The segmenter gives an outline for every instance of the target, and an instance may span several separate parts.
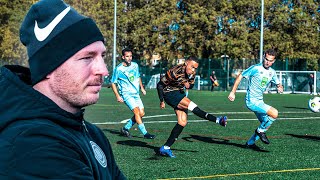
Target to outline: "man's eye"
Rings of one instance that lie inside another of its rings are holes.
[[[86,56],[88,57],[84,57],[79,60],[83,60],[86,61],[90,61],[94,58],[90,56]]]

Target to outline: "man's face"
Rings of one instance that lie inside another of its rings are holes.
[[[122,56],[123,60],[127,62],[127,64],[129,64],[130,66],[132,59],[132,52],[128,51],[126,52],[124,52],[126,53]]]
[[[198,63],[194,61],[190,60],[192,61],[186,61],[186,73],[189,75],[195,75],[196,73],[196,71],[198,67]]]
[[[99,92],[103,83],[104,76],[108,76],[109,74],[104,61],[106,50],[104,45],[102,41],[97,41],[87,46],[79,51],[66,61],[60,66],[46,77],[49,79],[49,85],[53,93],[53,97],[65,106],[74,109],[78,109],[88,105],[93,104],[97,102],[99,97]]]
[[[263,63],[264,68],[268,69],[268,68],[272,66],[275,61],[275,56],[274,56],[267,54],[266,54],[264,58]]]

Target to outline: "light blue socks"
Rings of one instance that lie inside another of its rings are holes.
[[[136,122],[131,121],[133,120],[131,118],[124,127],[125,129],[130,130],[135,123]]]
[[[136,122],[131,121],[133,120],[131,118],[126,124],[124,127],[125,129],[130,130],[135,123]],[[141,124],[139,124],[138,127],[141,132],[143,135],[147,134],[147,131],[143,123]]]
[[[267,130],[275,120],[276,119],[274,119],[267,115],[266,114],[263,118],[263,122],[261,122],[260,126],[258,128],[258,132],[263,132],[267,131]]]
[[[258,128],[258,131],[261,132],[266,132],[271,125],[276,119],[274,119],[267,115],[263,116],[263,123],[262,121]],[[256,142],[255,141],[259,140],[259,137],[255,132],[247,142],[248,145],[252,145]]]
[[[139,124],[138,127],[141,132],[143,135],[147,134],[147,131],[143,123],[141,124]]]

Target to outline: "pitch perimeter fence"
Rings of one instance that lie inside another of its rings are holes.
[[[212,84],[210,80],[210,75],[212,71],[214,71],[219,83],[219,86],[214,88],[214,91],[227,91],[231,89],[234,83],[237,74],[254,64],[259,63],[259,60],[249,60],[245,59],[239,60],[235,60],[227,58],[219,58],[215,59],[199,59],[199,66],[196,74],[200,76],[200,90],[211,90]],[[310,73],[314,73],[318,74],[319,72],[308,71],[307,67],[307,60],[292,60],[285,59],[287,60],[277,60],[272,67],[274,69],[277,71],[307,71],[303,73],[292,73],[291,72],[292,76],[288,74],[283,84],[288,84],[288,89],[296,88],[296,90],[292,90],[293,93],[298,92],[309,92],[308,79]],[[170,68],[177,64],[179,60],[170,62],[165,60],[154,63],[152,65],[145,60],[138,60],[136,59],[132,61],[139,63],[139,68],[142,80],[144,85],[147,86],[150,81],[154,81],[154,77],[164,73]],[[314,83],[316,87],[316,91],[319,92],[320,90],[320,73],[316,78]],[[105,84],[109,84],[110,79],[112,75],[112,69],[109,77],[105,78]],[[271,86],[270,88],[272,92],[275,88]],[[245,81],[241,84],[246,84]],[[119,61],[117,64],[121,62]],[[244,87],[240,87],[241,89]]]

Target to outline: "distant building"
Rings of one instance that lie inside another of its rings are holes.
[[[181,64],[185,62],[185,59],[183,58],[181,59],[177,59],[177,64]]]
[[[158,65],[160,60],[161,60],[161,55],[158,53],[154,53],[152,56],[151,61],[151,65],[154,66]]]

